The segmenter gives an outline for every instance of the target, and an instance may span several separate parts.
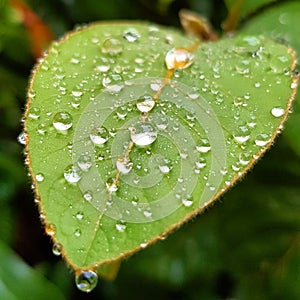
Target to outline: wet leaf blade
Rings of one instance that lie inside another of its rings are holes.
[[[29,137],[27,147],[29,152],[30,168],[40,202],[41,211],[45,218],[46,230],[63,248],[63,256],[74,269],[91,268],[126,256],[145,247],[164,236],[211,203],[248,170],[272,143],[288,113],[295,87],[291,86],[295,80],[289,72],[294,66],[294,53],[284,46],[260,37],[246,36],[201,45],[194,53],[194,63],[185,69],[176,71],[170,83],[164,86],[146,122],[141,121],[142,115],[136,104],[146,97],[154,97],[166,74],[165,56],[173,47],[188,48],[196,42],[166,28],[137,24],[109,24],[104,23],[84,29],[69,36],[63,42],[54,45],[45,59],[37,68],[31,83],[30,100],[28,105],[26,127]],[[129,159],[133,164],[129,171],[121,174],[117,171],[118,158]],[[136,141],[137,130],[144,130],[141,141]],[[117,189],[113,185],[112,178],[118,181]]]

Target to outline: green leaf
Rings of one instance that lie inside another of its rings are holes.
[[[284,41],[294,48],[298,54],[298,59],[299,61],[300,45],[300,41],[299,37],[300,33],[300,27],[296,25],[300,17],[300,2],[291,2],[289,3],[284,3],[268,9],[251,19],[240,31],[243,34],[256,34],[258,31],[262,34],[275,40],[279,40]],[[284,135],[293,149],[300,155],[300,138],[298,133],[300,126],[299,120],[300,104],[299,92],[297,95],[297,101],[295,101],[294,108],[295,113],[289,118]]]
[[[207,43],[196,47],[196,41],[172,30],[157,26],[134,23],[101,23],[66,36],[60,43],[55,43],[43,60],[37,66],[32,77],[26,114],[25,129],[27,133],[27,158],[46,227],[46,232],[52,236],[55,242],[62,244],[62,255],[77,273],[124,257],[147,246],[166,235],[209,205],[238,180],[257,160],[273,142],[287,116],[295,90],[296,80],[292,73],[295,63],[294,53],[286,47],[261,37],[247,36]]]
[[[65,299],[61,292],[51,283],[41,276],[38,272],[31,268],[19,258],[4,244],[0,240],[0,259],[1,263],[0,270],[0,295],[1,299],[14,300],[21,299],[19,300],[36,299],[54,299],[61,300]]]

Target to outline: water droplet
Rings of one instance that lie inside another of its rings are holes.
[[[112,56],[118,55],[119,54],[123,51],[123,47],[122,43],[119,39],[113,38],[109,38],[104,41],[102,45],[102,53],[108,54]]]
[[[206,153],[210,151],[211,149],[211,147],[209,143],[208,139],[201,139],[199,143],[196,147],[196,150],[202,153]]]
[[[67,182],[72,183],[77,183],[81,178],[82,172],[80,168],[76,166],[72,165],[69,165],[64,171],[64,178],[65,178]]]
[[[150,218],[152,216],[152,212],[147,210],[146,209],[143,213],[146,218]]]
[[[244,153],[240,153],[239,158],[239,160],[240,164],[245,165],[246,165],[250,162],[251,158],[251,154],[250,153],[242,152]]]
[[[36,107],[32,107],[28,112],[28,117],[34,120],[35,120],[39,119],[40,115],[40,109]]]
[[[184,48],[173,48],[166,54],[165,61],[166,65],[168,69],[184,69],[188,67],[193,63],[194,55],[186,49]]]
[[[118,232],[122,233],[123,232],[126,230],[126,225],[121,223],[117,223],[115,226]]]
[[[81,230],[79,228],[75,230],[74,234],[76,237],[80,237],[81,235]]]
[[[132,170],[133,164],[128,158],[119,158],[116,163],[116,166],[119,172],[123,174],[127,174]]]
[[[250,131],[248,127],[243,125],[244,126],[239,126],[237,130],[234,134],[234,138],[237,142],[241,144],[244,143],[249,140],[250,136]]]
[[[65,131],[71,128],[72,126],[72,116],[67,112],[59,112],[55,114],[53,118],[53,124],[54,128],[58,130],[59,131]]]
[[[102,81],[103,86],[107,88],[107,90],[113,93],[117,93],[121,91],[123,88],[124,87],[123,80],[122,76],[118,74],[110,74],[106,76],[105,76]]]
[[[54,255],[59,256],[61,255],[62,251],[62,245],[59,243],[54,243],[52,247],[52,251]]]
[[[115,192],[118,190],[118,185],[117,181],[115,177],[112,177],[108,179],[106,183],[106,186],[108,190],[110,193]]]
[[[201,169],[205,167],[207,164],[205,158],[201,157],[200,157],[198,161],[196,163],[196,167],[197,169]]]
[[[284,115],[285,110],[282,108],[278,107],[274,107],[273,109],[272,107],[271,114],[275,117],[282,117],[280,116]]]
[[[116,109],[116,113],[119,119],[120,118],[121,120],[125,120],[126,117],[128,112],[126,107],[124,106],[120,106]]]
[[[84,213],[80,211],[81,212],[77,212],[75,217],[77,218],[75,219],[82,220],[84,216]]]
[[[108,130],[105,127],[101,126],[103,127],[98,127],[93,129],[90,135],[90,138],[92,142],[96,145],[102,145],[107,142],[109,138],[109,134]]]
[[[150,96],[147,95],[142,98],[142,100],[141,98],[137,104],[137,108],[140,112],[145,113],[147,113],[152,110],[155,105],[155,103],[154,99]]]
[[[83,154],[78,158],[78,162],[77,163],[81,170],[86,171],[92,166],[92,160],[90,156],[85,154]]]
[[[75,90],[70,93],[75,97],[81,97],[83,93],[82,91]]]
[[[182,203],[185,207],[189,207],[192,206],[193,202],[192,199],[188,198],[182,198],[181,203],[182,201]]]
[[[56,232],[56,226],[54,224],[48,223],[50,224],[46,224],[45,229],[46,234],[50,236],[54,236]]]
[[[123,35],[124,39],[125,39],[129,42],[133,42],[137,41],[140,37],[140,35],[136,29],[132,28],[131,28],[126,31],[125,31]]]
[[[266,134],[258,134],[255,139],[255,144],[258,146],[262,147],[268,144],[270,140],[268,135]]]
[[[44,175],[42,173],[38,173],[38,175],[37,173],[35,177],[38,182],[43,182],[44,180]]]
[[[80,291],[87,292],[87,293],[92,291],[96,286],[98,281],[98,275],[92,270],[82,270],[78,272],[76,272],[75,281],[77,287]]]
[[[148,122],[143,122],[145,123],[139,123],[133,127],[129,128],[131,132],[131,139],[136,145],[141,146],[146,146],[151,144],[156,140],[157,136],[157,132],[155,128],[152,124]]]
[[[85,192],[84,192],[83,196],[85,200],[90,201],[94,198],[93,197],[92,192],[88,191],[87,191]]]
[[[26,132],[22,132],[18,135],[17,139],[20,144],[25,145],[26,143],[27,138],[27,134]]]

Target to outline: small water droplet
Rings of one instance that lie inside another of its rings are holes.
[[[25,145],[26,143],[27,138],[27,134],[26,132],[22,132],[18,135],[17,139],[20,144]]]
[[[108,190],[110,193],[115,192],[118,190],[118,185],[117,181],[115,177],[112,177],[108,179],[106,183],[106,186]]]
[[[38,173],[38,175],[37,173],[35,177],[38,182],[43,182],[44,180],[44,175],[42,173]]]
[[[208,139],[201,139],[197,146],[196,145],[196,149],[198,152],[205,153],[209,152],[211,149],[211,147],[209,143]]]
[[[143,122],[145,123],[139,123],[134,126],[136,127],[130,127],[131,137],[132,142],[139,146],[146,146],[151,144],[156,140],[157,136],[157,132],[155,128],[152,124],[148,122]]]
[[[85,200],[90,201],[93,199],[93,196],[91,191],[88,191],[84,192],[83,196]]]
[[[126,224],[119,223],[118,222],[115,226],[118,232],[122,233],[123,232],[126,230]]]
[[[147,113],[152,110],[155,105],[155,101],[154,100],[151,96],[146,95],[141,99],[139,99],[139,101],[136,105],[138,110],[143,113]]]
[[[80,237],[81,235],[81,230],[79,228],[75,230],[74,234],[76,237]]]
[[[123,47],[122,43],[119,39],[113,38],[109,38],[104,41],[102,45],[102,53],[108,54],[112,56],[118,55],[119,54],[123,51]]]
[[[75,97],[81,97],[83,93],[82,91],[74,90],[70,92],[72,93],[71,94]]]
[[[132,170],[133,164],[128,158],[119,158],[116,163],[116,166],[119,172],[123,174],[128,174]]]
[[[86,171],[92,166],[92,160],[90,156],[85,154],[82,154],[78,159],[77,163],[81,170]]]
[[[188,207],[192,206],[193,203],[192,199],[188,198],[182,198],[182,200],[181,200],[183,205],[186,207]]]
[[[101,145],[102,145],[107,142],[109,138],[109,134],[108,130],[105,127],[101,126],[103,127],[98,127],[93,129],[90,135],[90,138],[93,143],[98,146]]]
[[[75,216],[77,218],[75,219],[82,220],[84,216],[84,213],[80,211],[81,212],[77,212]]]
[[[50,224],[46,224],[45,229],[46,234],[50,236],[54,236],[56,232],[56,226],[54,224],[48,223]]]
[[[28,112],[28,117],[34,120],[35,120],[39,119],[40,115],[40,109],[37,107],[32,107]]]
[[[72,116],[67,112],[59,112],[55,114],[53,118],[53,122],[52,122],[55,129],[59,131],[65,131],[71,128],[73,124],[72,123]]]
[[[244,125],[243,126],[239,126],[235,133],[234,134],[234,138],[238,143],[242,144],[249,140],[250,136],[250,131],[248,127]]]
[[[92,291],[97,285],[98,279],[98,275],[92,270],[82,270],[78,272],[76,272],[75,281],[77,287],[80,291],[87,292],[87,293]]]
[[[102,81],[103,86],[107,88],[107,90],[113,93],[117,93],[121,91],[123,88],[124,87],[123,80],[122,76],[118,74],[110,74],[106,76],[105,76]]]
[[[137,41],[140,37],[140,35],[136,29],[132,28],[131,28],[126,31],[125,31],[123,35],[124,39],[125,39],[129,42],[133,42]]]
[[[166,65],[169,70],[172,69],[184,69],[188,67],[193,63],[194,55],[186,49],[184,48],[173,48],[166,54],[165,61]]]
[[[59,243],[54,243],[52,247],[52,251],[54,255],[59,256],[61,255],[62,251],[62,245]]]
[[[77,183],[81,178],[82,172],[80,168],[76,166],[72,165],[69,165],[64,171],[64,178],[65,178],[67,182],[72,183]]]
[[[125,119],[128,113],[127,108],[124,106],[119,106],[118,108],[117,106],[116,113],[119,119],[120,118],[121,120],[125,120]]]
[[[268,144],[270,140],[269,136],[266,134],[258,134],[255,138],[255,144],[258,146],[262,147]]]
[[[272,107],[271,114],[275,117],[280,117],[284,115],[285,110],[282,108],[278,107],[274,107],[273,109]]]

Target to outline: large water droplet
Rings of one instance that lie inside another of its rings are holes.
[[[283,108],[278,107],[274,107],[273,109],[272,107],[271,114],[275,117],[280,117],[284,115],[285,111]]]
[[[103,127],[98,127],[93,129],[90,135],[90,138],[92,142],[96,145],[102,145],[107,142],[107,141],[109,138],[109,134],[108,130],[105,127],[101,126]]]
[[[72,116],[67,112],[59,112],[55,114],[53,118],[53,124],[54,128],[58,130],[59,131],[65,131],[71,128],[72,126]]]
[[[244,143],[249,140],[250,136],[250,131],[248,127],[246,126],[239,126],[235,133],[234,134],[234,138],[237,142],[241,144]]]
[[[28,112],[28,117],[34,120],[37,120],[40,116],[40,109],[36,107],[32,107]]]
[[[93,199],[93,195],[91,191],[88,191],[84,192],[83,196],[85,200],[90,201]]]
[[[81,271],[76,273],[75,280],[76,285],[78,289],[84,292],[90,292],[96,287],[98,280],[98,275],[92,270],[81,270]]]
[[[117,223],[115,227],[116,227],[117,231],[122,233],[123,232],[124,232],[126,228],[126,224],[118,223]]]
[[[145,96],[137,102],[137,108],[139,111],[143,113],[147,113],[152,110],[155,105],[155,103],[154,99],[150,96],[147,95]]]
[[[116,166],[117,168],[120,173],[127,174],[132,170],[133,164],[128,158],[122,158],[124,157],[117,159]]]
[[[184,69],[188,67],[193,63],[194,55],[186,49],[184,48],[173,48],[166,54],[165,61],[166,65],[168,69]]]
[[[145,123],[139,123],[134,126],[136,127],[132,127],[130,128],[131,134],[131,139],[136,145],[141,146],[146,146],[151,144],[156,140],[157,136],[157,132],[155,128],[152,124],[148,122],[143,122]]]
[[[64,171],[64,178],[65,178],[67,182],[72,183],[77,183],[81,178],[82,172],[80,168],[76,166],[72,165],[69,165]]]
[[[121,41],[119,39],[113,38],[109,38],[104,41],[102,45],[102,53],[105,53],[110,55],[113,56],[120,54],[123,50],[123,46]]]
[[[105,76],[102,81],[103,86],[107,88],[107,90],[111,92],[116,93],[120,92],[123,88],[124,87],[123,80],[122,76],[118,74],[110,74],[106,76]]]
[[[201,152],[202,153],[206,153],[210,151],[211,149],[211,145],[210,147],[209,140],[207,139],[201,139],[196,147],[197,151]]]

